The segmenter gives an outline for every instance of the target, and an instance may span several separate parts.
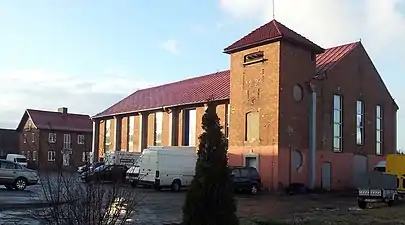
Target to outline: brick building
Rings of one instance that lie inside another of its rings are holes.
[[[17,128],[19,136],[20,153],[27,157],[29,167],[44,170],[55,170],[61,168],[65,170],[74,170],[86,160],[87,160],[91,151],[92,135],[92,123],[90,117],[86,115],[68,113],[68,108],[59,108],[57,112],[27,109],[24,113],[22,118]]]
[[[230,70],[215,73],[137,91],[94,117],[93,149],[96,156],[101,157],[108,151],[140,151],[147,146],[160,145],[197,145],[198,137],[201,132],[201,121],[207,99],[214,99],[217,104],[217,112],[229,141],[229,159],[231,165],[249,165],[257,167],[266,187],[273,189],[296,182],[308,184],[309,164],[311,158],[314,163],[315,186],[327,189],[335,189],[351,187],[360,173],[370,169],[388,153],[394,153],[396,148],[396,114],[398,107],[383,82],[361,42],[356,42],[330,48],[324,49],[286,27],[277,21],[273,20],[250,33],[224,50],[230,57]],[[309,135],[310,105],[313,91],[315,91],[316,101],[316,135]],[[310,158],[309,148],[311,136],[316,150],[315,156]]]
[[[0,129],[0,156],[6,156],[7,154],[14,153],[18,153],[19,151],[19,136],[16,130],[12,129]]]

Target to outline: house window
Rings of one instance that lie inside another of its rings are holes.
[[[173,123],[173,115],[175,114],[171,113],[169,115],[168,130],[168,142],[171,147],[172,144],[172,139]]]
[[[105,127],[105,134],[104,147],[104,151],[105,153],[110,151],[111,140],[110,137],[111,120],[106,120]]]
[[[48,161],[55,161],[55,153],[57,152],[53,151],[48,151]]]
[[[35,133],[32,133],[32,142],[35,142]]]
[[[32,153],[32,157],[33,161],[36,161],[37,157],[37,151],[33,151]]]
[[[127,148],[130,152],[134,151],[134,130],[135,118],[134,116],[130,116],[128,119],[128,139],[127,137],[128,143],[128,148]]]
[[[88,152],[82,152],[82,162],[88,162],[90,153]]]
[[[357,101],[357,107],[356,105],[357,110],[356,117],[356,143],[359,145],[363,145],[364,143],[364,105],[363,101]]]
[[[376,108],[376,154],[378,155],[382,155],[383,139],[383,123],[382,110],[380,105],[377,105]]]
[[[24,144],[27,143],[27,134],[24,134],[23,137],[23,142]]]
[[[334,104],[333,113],[333,151],[336,152],[342,152],[342,97],[339,95],[334,95],[334,99],[333,100]]]
[[[229,138],[229,131],[230,115],[230,104],[227,104],[225,110],[226,123],[225,126],[225,135],[228,140]]]
[[[65,149],[71,149],[71,135],[69,134],[64,134],[64,138],[63,147]]]
[[[264,52],[262,51],[257,51],[259,52],[255,52],[244,56],[244,63],[248,63],[258,61],[263,60],[264,56]]]
[[[161,112],[157,112],[156,114],[155,112],[154,131],[155,129],[154,138],[154,144],[155,146],[159,146],[162,145],[162,141],[163,119],[163,113]]]
[[[56,143],[56,136],[57,138],[56,133],[49,133],[48,140],[49,143]]]
[[[31,158],[31,152],[29,151],[27,151],[27,157],[26,155],[27,160],[30,160]]]
[[[245,141],[252,142],[260,141],[259,140],[259,128],[260,123],[259,112],[255,111],[257,112],[250,112],[246,114],[245,123]]]
[[[196,109],[187,109],[183,111],[183,134],[182,145],[185,146],[195,146],[196,142]]]
[[[78,135],[77,138],[77,144],[82,145],[86,144],[85,143],[85,136],[83,135]]]

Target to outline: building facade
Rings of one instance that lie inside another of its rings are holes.
[[[0,129],[0,156],[6,156],[7,154],[18,153],[19,151],[19,136],[17,131],[13,129]]]
[[[230,57],[230,70],[215,73],[138,91],[93,117],[94,132],[93,152],[99,158],[112,151],[140,151],[148,146],[169,145],[198,146],[198,136],[202,133],[201,122],[207,100],[214,100],[217,104],[217,112],[225,133],[229,140],[229,164],[234,165],[246,165],[256,167],[260,173],[265,186],[273,190],[295,183],[310,185],[312,179],[315,186],[327,189],[336,189],[352,187],[361,173],[371,169],[379,161],[384,159],[384,155],[396,152],[396,115],[398,108],[360,41],[326,49],[322,48],[286,27],[277,21],[273,20],[250,33],[224,50]],[[310,129],[311,114],[315,116],[313,122],[315,129]],[[309,150],[312,143],[314,152],[312,156]]]
[[[76,170],[78,166],[84,164],[90,156],[92,139],[92,123],[90,117],[87,115],[68,113],[68,108],[59,108],[57,112],[28,109],[25,112],[17,128],[19,135],[20,154],[26,155],[29,167],[41,170],[47,170],[51,171],[60,170]]]

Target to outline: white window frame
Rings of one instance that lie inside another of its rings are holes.
[[[64,134],[63,145],[63,149],[72,149],[71,140],[71,134]]]
[[[29,151],[27,151],[27,157],[26,155],[27,160],[30,160],[31,158],[31,152]]]
[[[32,141],[34,144],[35,140],[35,134],[36,133],[32,132]]]
[[[197,129],[197,123],[196,125],[197,117],[197,109],[189,109],[188,112],[188,119],[189,119],[188,123],[189,129],[188,128],[189,133],[188,138],[189,138],[188,142],[188,146],[194,146],[196,145]]]
[[[54,151],[48,151],[48,161],[50,162],[54,162],[55,160],[56,152]]]
[[[343,99],[341,95],[334,94],[333,99],[333,129],[332,127],[333,136],[332,147],[334,152],[342,152],[343,148],[342,144],[342,137],[343,129],[342,131],[343,125],[342,127],[343,121]]]
[[[23,136],[23,143],[26,144],[27,142],[27,136],[26,132]]]
[[[134,150],[134,132],[135,120],[135,116],[129,116],[128,119],[128,147],[127,151],[133,152]]]
[[[32,154],[32,160],[35,161],[36,161],[37,157],[37,151],[33,151]]]
[[[383,153],[383,114],[381,105],[377,105],[376,108],[376,147],[375,151],[376,155],[382,155]]]
[[[86,162],[86,157],[88,160],[90,156],[90,152],[84,152],[86,151],[82,152],[82,162]]]
[[[49,133],[48,138],[48,142],[51,143],[56,143],[57,139],[57,137],[56,133]]]
[[[111,141],[111,132],[110,134],[111,128],[111,120],[106,120],[105,125],[105,131],[104,148],[105,146],[104,152],[108,152],[110,151]]]
[[[77,135],[77,144],[82,145],[86,144],[85,143],[85,135],[81,134]]]
[[[154,129],[155,127],[154,138],[154,146],[160,146],[162,145],[162,141],[163,125],[163,112],[156,112],[155,114]]]
[[[365,139],[364,131],[365,131],[364,127],[365,117],[364,119],[365,113],[365,109],[364,102],[360,100],[359,99],[356,103],[356,144],[359,145],[364,145],[364,137]]]

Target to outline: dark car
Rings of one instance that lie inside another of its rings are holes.
[[[78,167],[77,173],[81,174],[90,170],[90,171],[93,170],[98,167],[105,164],[104,162],[96,162],[92,164],[85,164],[82,166]]]
[[[248,192],[252,194],[256,194],[260,191],[261,185],[261,178],[256,168],[252,167],[231,167],[231,177],[233,184],[234,190],[237,192]]]
[[[83,174],[82,175],[82,179],[86,182],[93,182],[91,181],[100,182],[123,182],[125,181],[126,171],[129,169],[124,165],[103,165],[98,167],[92,171],[89,171]]]

